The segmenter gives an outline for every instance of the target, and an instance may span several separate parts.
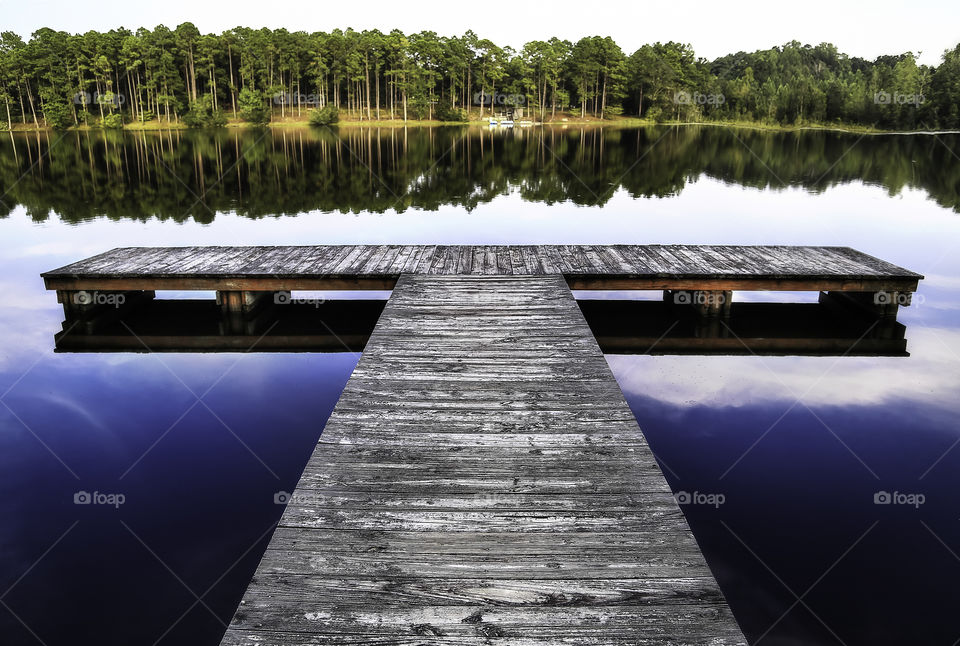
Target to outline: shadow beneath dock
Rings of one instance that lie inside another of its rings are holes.
[[[386,303],[382,300],[328,300],[265,306],[253,316],[239,321],[225,317],[221,307],[213,300],[166,300],[156,299],[142,304],[127,312],[114,315],[67,319],[63,323],[63,331],[55,336],[56,352],[362,352]]]
[[[603,352],[609,354],[784,355],[825,356],[909,356],[906,350],[905,326],[891,317],[881,317],[853,310],[843,311],[824,303],[733,303],[727,317],[704,317],[692,308],[653,301],[580,300],[579,304]]]
[[[733,303],[727,316],[706,318],[694,308],[661,301],[616,300],[579,300],[579,305],[604,354],[790,355],[823,356],[907,356],[905,326],[891,317],[881,317],[853,309],[839,309],[829,303]],[[362,352],[385,306],[385,300],[321,300],[267,305],[243,320],[226,318],[215,300],[148,300],[128,309],[106,306],[94,315],[69,316],[55,339],[57,352]]]

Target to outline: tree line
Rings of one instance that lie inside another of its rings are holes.
[[[81,222],[104,216],[116,220],[164,220],[210,222],[221,212],[252,218],[328,212],[353,213],[389,213],[417,209],[435,211],[449,204],[470,211],[505,194],[518,194],[525,201],[547,204],[605,205],[621,190],[635,198],[675,196],[702,177],[759,189],[801,187],[814,194],[851,181],[881,187],[894,196],[906,188],[922,190],[940,205],[960,213],[960,168],[952,154],[960,145],[960,135],[903,137],[867,136],[828,131],[785,132],[707,127],[652,126],[641,128],[518,128],[511,132],[465,127],[413,128],[286,129],[170,130],[159,132],[74,131],[58,135],[49,132],[21,133],[0,137],[0,219],[22,204],[28,217],[39,222],[55,215],[66,222]]]
[[[116,128],[131,122],[183,123],[190,126],[223,125],[229,117],[263,124],[273,119],[305,118],[314,110],[318,123],[332,123],[340,110],[357,120],[432,119],[455,121],[521,108],[525,118],[544,121],[565,117],[611,119],[624,115],[663,121],[743,120],[782,125],[845,123],[887,128],[960,128],[960,45],[944,53],[938,66],[920,65],[912,53],[884,56],[871,61],[841,53],[832,44],[804,45],[797,42],[750,53],[740,52],[709,61],[696,56],[691,46],[675,42],[648,44],[627,55],[610,37],[592,36],[573,42],[556,38],[528,42],[519,50],[498,45],[471,32],[448,38],[429,31],[414,33],[342,30],[312,32],[237,27],[219,34],[203,34],[190,22],[176,26],[75,34],[43,28],[26,40],[11,31],[0,33],[0,120],[5,128],[18,124],[63,128],[80,124]]]

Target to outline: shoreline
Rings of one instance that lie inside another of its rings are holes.
[[[786,125],[747,121],[657,121],[633,117],[609,120],[572,118],[542,122],[533,122],[527,125],[515,125],[514,128],[533,128],[598,127],[602,128],[635,127],[721,127],[781,132],[817,131],[872,135],[925,135],[960,134],[960,130],[952,129],[932,130],[928,129],[906,130],[887,130],[874,127],[852,124],[818,124]],[[432,120],[365,120],[345,119],[324,128],[419,128],[442,127],[489,127],[488,119],[459,122]],[[215,128],[189,128],[181,123],[153,122],[126,124],[120,129],[107,129],[91,125],[72,126],[61,132],[91,132],[95,131],[130,132],[162,132],[200,130],[211,130]],[[259,126],[239,120],[231,120],[221,129],[250,129],[260,127],[273,129],[296,128],[313,128],[306,118],[292,120],[288,119],[275,121]],[[37,126],[29,124],[19,124],[0,132],[15,133],[35,133],[55,130],[48,126]]]

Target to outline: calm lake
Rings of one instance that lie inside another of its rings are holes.
[[[684,505],[686,516],[748,639],[764,644],[955,644],[960,637],[960,591],[960,447],[960,135],[863,135],[809,131],[786,133],[693,126],[680,128],[370,129],[130,133],[36,133],[0,136],[0,640],[5,644],[218,644],[284,508],[273,496],[293,488],[359,356],[356,352],[211,354],[53,353],[64,312],[38,274],[116,246],[248,244],[627,244],[660,243],[848,245],[925,275],[912,306],[900,309],[910,357],[608,355],[608,360],[674,492],[722,493],[722,504]],[[736,294],[735,300],[816,302],[816,294]],[[74,504],[79,492],[114,495],[114,504]],[[906,494],[916,504],[874,504],[879,492]]]

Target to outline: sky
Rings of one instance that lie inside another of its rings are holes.
[[[638,2],[608,2],[600,4],[573,0],[498,2],[490,3],[417,0],[410,2],[367,0],[361,3],[339,2],[267,3],[238,0],[165,0],[161,2],[136,2],[109,0],[87,3],[73,0],[0,1],[0,28],[26,36],[43,26],[75,33],[123,26],[132,29],[192,21],[203,33],[218,32],[240,25],[323,32],[338,28],[416,31],[430,30],[442,35],[458,35],[469,29],[501,45],[519,49],[526,41],[556,37],[575,40],[587,35],[610,35],[629,54],[644,43],[674,41],[691,44],[698,56],[710,59],[732,52],[763,49],[795,40],[811,44],[830,41],[842,52],[866,58],[913,51],[922,63],[937,64],[944,50],[955,47],[960,41],[960,2],[954,0],[873,1],[810,0],[788,3],[755,0]]]

